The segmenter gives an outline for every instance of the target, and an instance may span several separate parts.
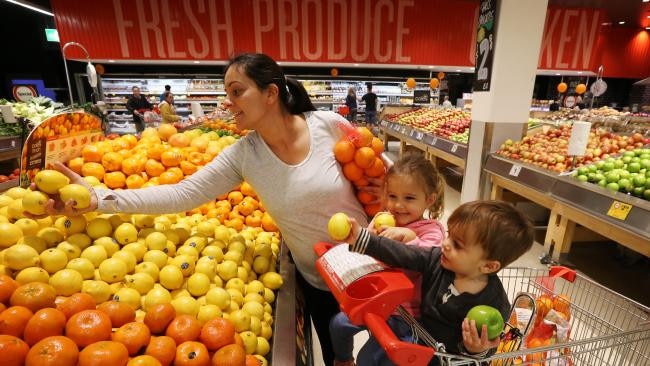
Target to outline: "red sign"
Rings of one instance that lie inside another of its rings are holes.
[[[27,102],[33,98],[39,96],[35,86],[31,84],[28,85],[22,84],[18,85],[13,85],[12,90],[12,94],[15,100],[21,102]]]

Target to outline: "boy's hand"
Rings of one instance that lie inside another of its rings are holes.
[[[350,246],[353,246],[356,242],[357,239],[359,235],[359,233],[362,228],[360,224],[353,218],[348,218],[348,220],[351,226],[350,234],[349,235],[343,242],[350,244]]]
[[[477,354],[498,346],[501,338],[497,337],[493,341],[488,340],[488,335],[487,326],[483,325],[480,337],[477,330],[475,321],[465,318],[462,324],[462,329],[463,343],[467,351],[471,354]]]
[[[379,230],[379,236],[385,237],[391,239],[402,242],[402,243],[406,243],[417,238],[417,237],[413,231],[407,228],[399,227],[392,227],[382,226]]]

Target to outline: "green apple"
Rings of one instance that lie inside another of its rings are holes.
[[[488,339],[493,340],[501,334],[504,328],[504,321],[500,311],[493,307],[485,305],[478,305],[469,310],[466,316],[470,321],[474,319],[479,336],[481,335],[482,326],[485,324],[487,327],[488,335]]]
[[[339,212],[333,215],[328,222],[328,232],[331,238],[337,241],[341,241],[345,239],[350,235],[351,227],[348,216],[344,213]]]
[[[376,230],[377,230],[383,226],[391,227],[395,227],[396,223],[394,218],[392,214],[388,213],[379,213],[374,219],[374,226]]]

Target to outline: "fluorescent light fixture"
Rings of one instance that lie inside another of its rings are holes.
[[[435,67],[433,66],[428,66],[429,69],[433,69]]]
[[[601,25],[606,26],[613,24],[610,22],[604,22],[602,23],[601,24]]]
[[[625,21],[619,21],[618,24],[621,25],[625,24]]]
[[[461,72],[462,70],[461,69],[457,69],[456,72]]]
[[[562,75],[559,73],[554,74],[557,76],[558,76]]]
[[[109,59],[108,62],[110,63],[114,63],[115,61],[116,60]]]
[[[646,2],[650,2],[650,0],[643,0],[641,1],[645,3]]]
[[[354,66],[359,66],[359,64],[357,63],[355,63]]]
[[[576,72],[579,74],[580,74],[584,73],[581,71]]]
[[[53,17],[54,15],[53,13],[39,6],[30,3],[26,1],[18,0],[4,0],[10,3],[24,7],[37,12]]]
[[[49,42],[60,42],[59,36],[57,30],[55,29],[49,28],[45,28],[45,30],[46,40]]]
[[[192,62],[195,64],[199,64],[201,62],[197,60],[196,60]]]
[[[645,27],[646,30],[650,30],[650,25],[649,27]]]

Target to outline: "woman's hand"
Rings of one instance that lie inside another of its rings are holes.
[[[370,184],[366,186],[357,187],[360,191],[364,191],[373,195],[376,199],[368,203],[370,204],[377,203],[381,202],[381,198],[383,195],[384,183],[384,179],[366,177],[366,178]]]
[[[85,213],[95,211],[98,206],[98,201],[94,190],[86,180],[60,162],[56,162],[51,165],[54,169],[62,173],[70,179],[70,184],[78,184],[84,186],[89,190],[91,195],[90,204],[87,208],[79,209],[74,207],[75,203],[73,199],[66,202],[61,201],[59,195],[49,195],[50,197],[45,206],[46,215],[34,215],[24,211],[24,216],[32,218],[41,218],[49,216],[61,215],[72,216],[79,216]],[[35,183],[31,183],[30,189],[37,190]]]
[[[487,327],[484,323],[480,337],[478,334],[475,321],[464,318],[462,325],[462,329],[463,343],[466,350],[471,354],[476,354],[481,353],[489,349],[497,347],[501,341],[499,337],[496,337],[493,341],[488,340],[488,334]]]

